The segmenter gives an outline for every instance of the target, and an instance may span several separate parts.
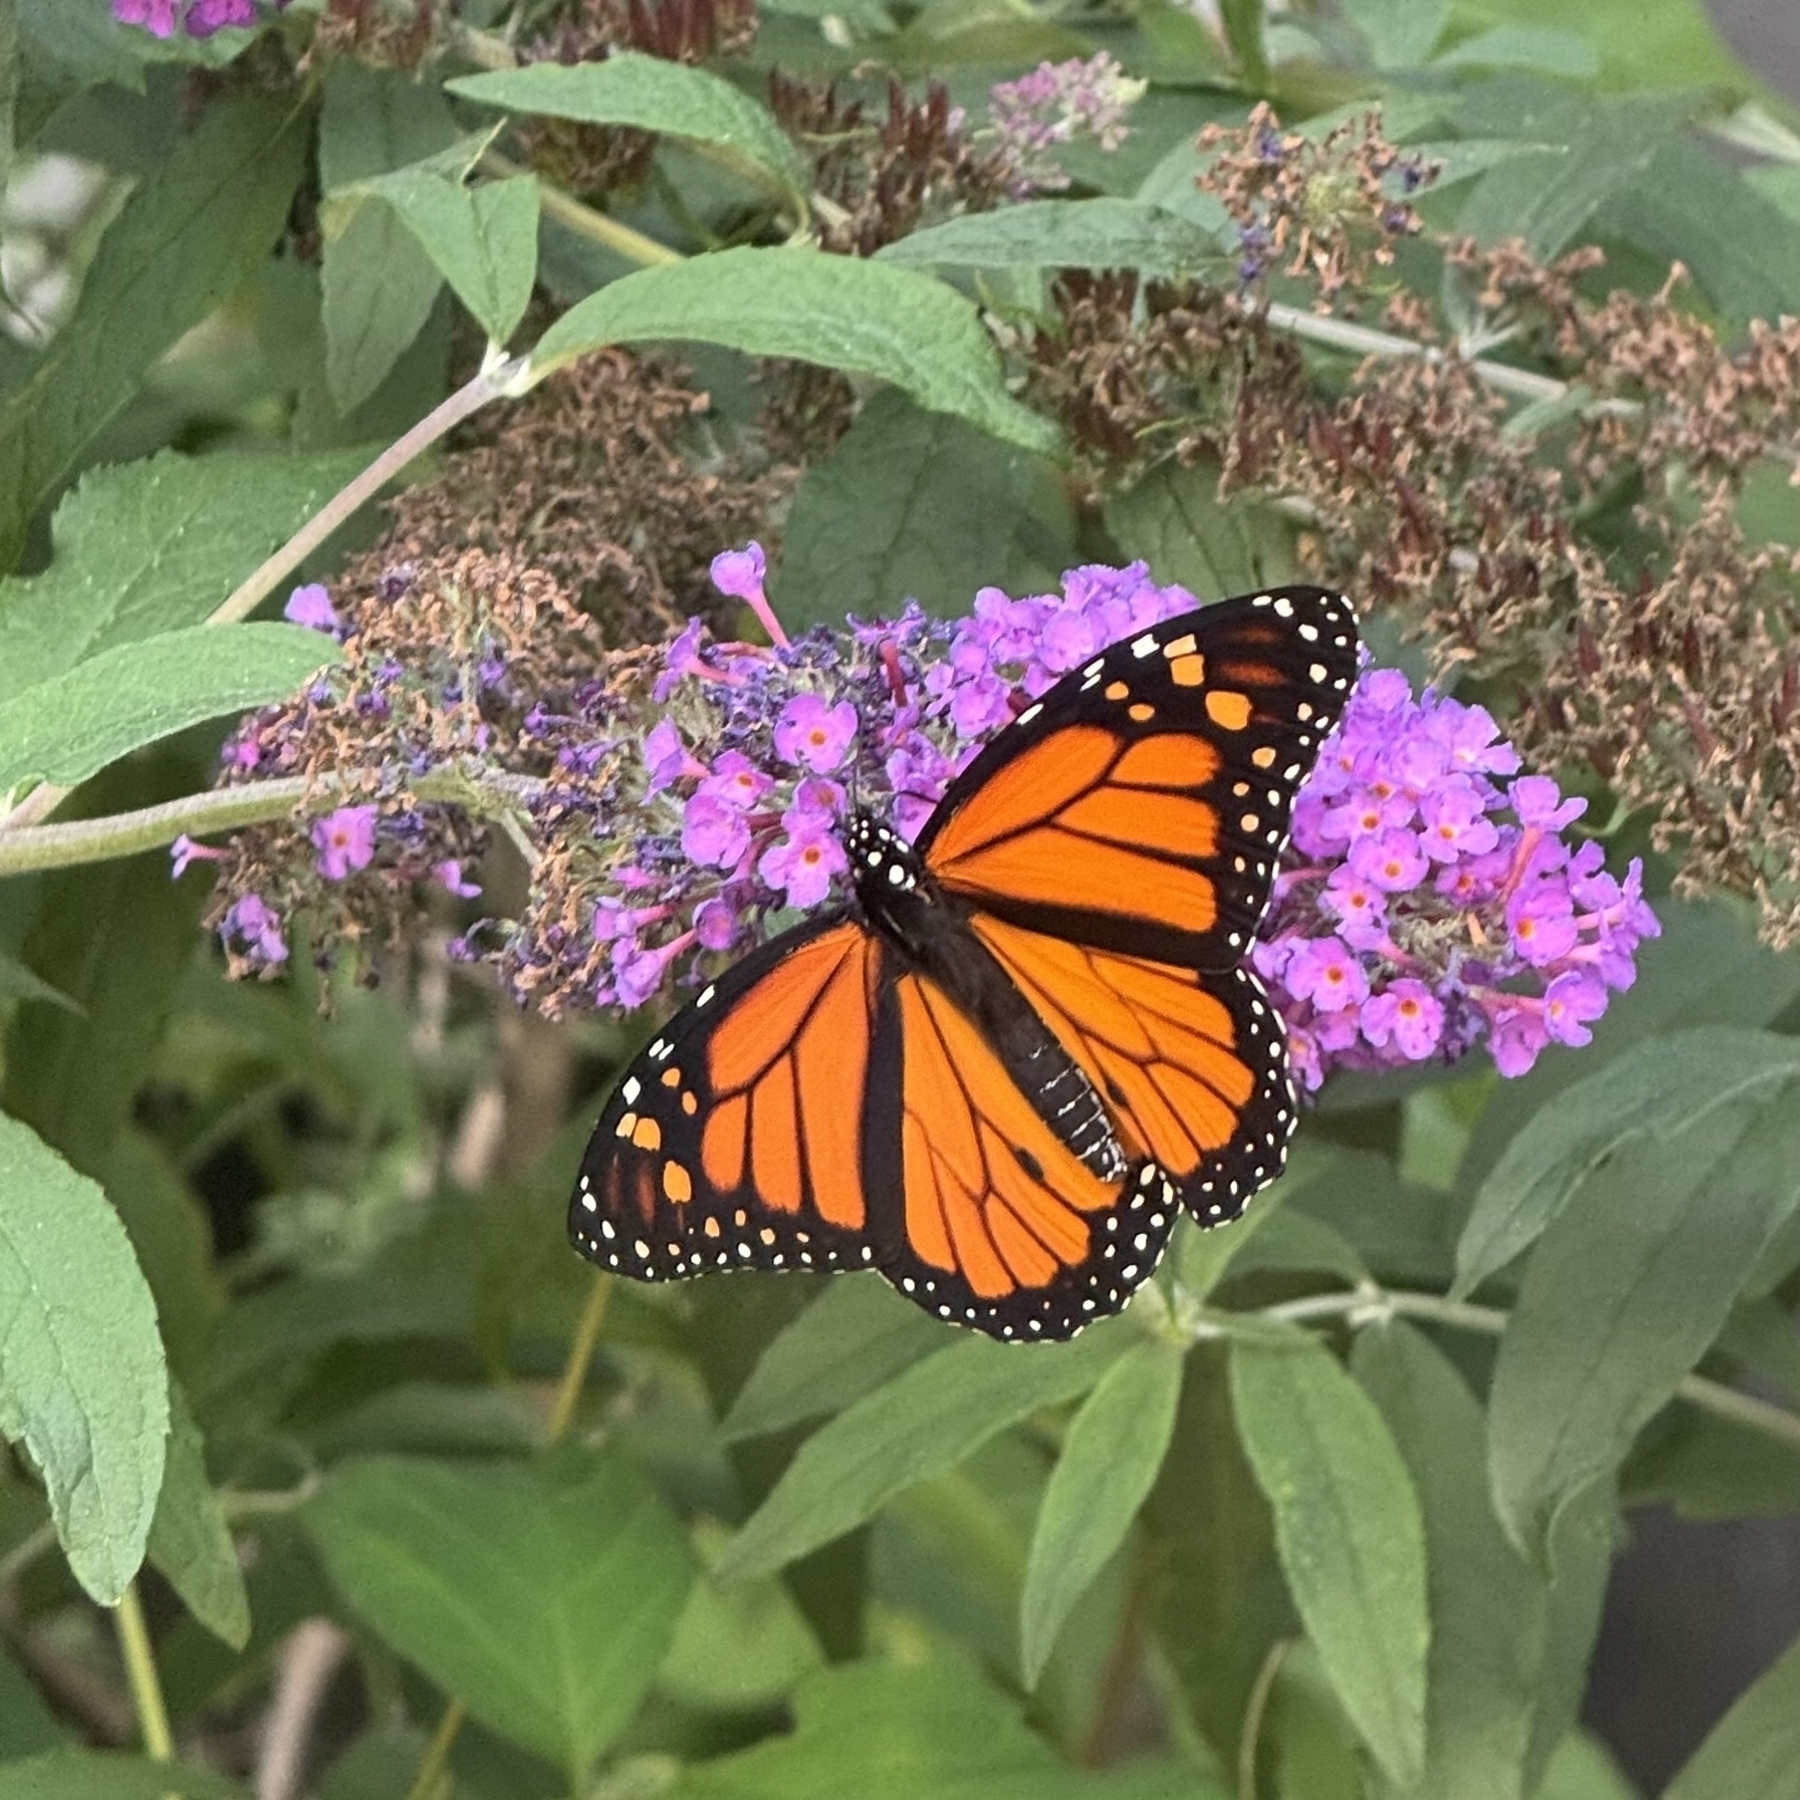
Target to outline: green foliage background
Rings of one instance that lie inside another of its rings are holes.
[[[0,1798],[242,1794],[227,1776],[86,1746],[44,1678],[60,1657],[116,1688],[148,1664],[102,1609],[149,1607],[155,1675],[182,1747],[203,1756],[207,1721],[259,1712],[298,1620],[335,1620],[358,1678],[351,1734],[319,1781],[322,1797],[620,1795],[1021,1800],[1627,1800],[1629,1784],[1575,1725],[1609,1569],[1632,1505],[1659,1499],[1694,1517],[1762,1516],[1800,1507],[1799,963],[1761,948],[1736,902],[1657,902],[1666,930],[1594,1039],[1511,1084],[1457,1069],[1329,1089],[1286,1179],[1235,1226],[1185,1239],[1145,1303],[1069,1345],[1010,1349],[941,1328],[871,1280],[751,1279],[601,1296],[560,1222],[590,1102],[528,1164],[464,1190],[443,1172],[456,1121],[531,1048],[489,1009],[345,987],[325,1020],[310,976],[234,989],[198,930],[199,881],[171,882],[162,848],[68,869],[8,863],[0,825],[0,1434]],[[1028,310],[1052,267],[1179,269],[1231,253],[1224,216],[1192,183],[1194,133],[1271,96],[1289,122],[1368,102],[1446,166],[1434,203],[1465,231],[1553,253],[1597,240],[1616,275],[1649,292],[1679,257],[1723,331],[1800,306],[1800,138],[1686,0],[1344,0],[1334,16],[1264,18],[1260,0],[1223,0],[1221,37],[1176,5],[850,4],[768,0],[752,73],[733,79],[644,57],[483,73],[453,56],[417,77],[341,61],[302,100],[193,84],[247,51],[245,34],[163,44],[112,23],[102,0],[4,0],[0,148],[77,156],[118,179],[67,316],[41,346],[0,345],[0,788],[76,787],[60,818],[104,817],[199,790],[221,718],[285,694],[318,663],[317,635],[241,618],[231,596],[367,459],[445,399],[454,319],[505,343],[540,283],[568,308],[529,351],[533,379],[604,342],[694,345],[727,425],[750,356],[809,359],[856,376],[864,407],[795,496],[774,598],[790,624],[923,602],[958,612],[984,582],[1030,588],[1080,557],[1137,554],[1202,592],[1248,587],[1288,540],[1281,522],[1158,473],[1081,527],[1057,483],[1058,431],[1008,390],[982,311]],[[1152,84],[1122,152],[1071,151],[1072,195],[950,221],[866,259],[828,258],[741,222],[791,205],[806,170],[759,96],[766,66],[840,75],[868,56],[975,105],[993,80],[1104,47]],[[661,260],[584,236],[537,177],[481,163],[503,116],[546,114],[659,132],[659,182],[625,223]],[[1790,1800],[1800,1789],[1800,1644],[1743,1694],[1664,1799]],[[203,1198],[225,1170],[261,1196],[261,1238],[221,1254]],[[319,206],[319,270],[268,255],[303,186]],[[596,1080],[623,1043],[591,1023],[575,1039]],[[551,1443],[552,1396],[586,1368],[567,1435]],[[1800,537],[1786,493],[1766,528]]]

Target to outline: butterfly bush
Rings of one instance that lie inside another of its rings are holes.
[[[1015,713],[1108,645],[1199,604],[1185,587],[1155,584],[1143,563],[1069,569],[1056,592],[1022,597],[984,587],[966,617],[941,622],[909,602],[897,618],[786,634],[768,601],[764,553],[754,544],[714,559],[713,581],[763,622],[770,644],[724,640],[697,621],[656,649],[605,653],[567,602],[474,552],[431,580],[403,570],[342,611],[321,586],[295,590],[286,614],[341,643],[345,660],[290,705],[254,715],[225,746],[226,779],[380,764],[362,792],[293,826],[242,835],[230,850],[177,842],[175,872],[205,858],[224,865],[211,917],[238,973],[273,973],[289,959],[287,918],[309,911],[326,945],[375,931],[380,899],[425,887],[443,897],[476,898],[476,838],[457,807],[421,804],[408,783],[446,762],[501,770],[536,858],[531,893],[516,918],[482,917],[451,941],[454,959],[494,964],[515,999],[547,1011],[663,1005],[799,913],[850,893],[842,830],[852,808],[874,811],[912,841],[956,775]],[[1333,1067],[1372,1069],[1455,1059],[1484,1042],[1503,1075],[1522,1074],[1549,1043],[1584,1044],[1611,991],[1630,985],[1638,942],[1658,931],[1634,860],[1621,880],[1605,871],[1600,844],[1565,836],[1586,803],[1527,773],[1485,709],[1412,687],[1398,670],[1367,667],[1294,806],[1292,840],[1253,959],[1287,1022],[1297,1077],[1314,1090]]]
[[[112,0],[112,16],[120,23],[139,26],[163,40],[173,35],[178,25],[190,38],[205,39],[228,27],[253,27],[259,22],[259,10],[255,0],[181,0]],[[289,0],[273,0],[277,10],[285,7]]]

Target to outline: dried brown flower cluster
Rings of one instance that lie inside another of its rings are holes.
[[[394,498],[390,531],[349,571],[352,585],[370,585],[389,564],[433,561],[466,544],[508,555],[545,572],[595,617],[605,641],[619,646],[658,639],[691,615],[716,619],[725,603],[707,579],[710,560],[721,548],[767,532],[769,515],[794,479],[795,471],[753,461],[748,451],[708,449],[707,399],[683,364],[666,355],[607,348],[558,373],[516,404],[478,418],[435,475]]]
[[[327,0],[301,67],[303,72],[310,66],[349,57],[369,66],[415,70],[435,47],[441,30],[448,24],[452,7],[439,0]]]
[[[1338,125],[1317,142],[1300,133],[1281,133],[1274,111],[1260,102],[1241,132],[1210,124],[1199,133],[1198,148],[1218,152],[1204,182],[1238,226],[1241,277],[1247,286],[1259,278],[1267,264],[1286,258],[1285,273],[1315,282],[1321,311],[1348,289],[1367,290],[1376,266],[1392,264],[1396,240],[1419,233],[1420,219],[1405,197],[1426,186],[1436,169],[1385,141],[1377,112]]]
[[[754,0],[575,0],[525,50],[526,59],[571,64],[598,61],[617,51],[632,51],[690,65],[744,54],[755,40],[759,21]],[[548,118],[523,121],[518,131],[533,166],[578,196],[593,198],[637,187],[647,176],[656,141],[653,134],[627,127],[601,126]]]
[[[1681,890],[1729,889],[1755,897],[1770,942],[1800,941],[1800,618],[1791,548],[1747,543],[1736,507],[1746,475],[1761,461],[1792,467],[1800,453],[1800,322],[1757,323],[1737,349],[1675,303],[1673,281],[1657,294],[1585,292],[1601,257],[1589,249],[1544,266],[1517,244],[1483,247],[1438,240],[1478,313],[1478,338],[1535,361],[1539,389],[1562,400],[1524,414],[1507,371],[1466,359],[1434,305],[1408,292],[1385,310],[1396,344],[1329,388],[1311,379],[1292,339],[1249,303],[1204,287],[1065,275],[1056,291],[1057,323],[1023,343],[1033,399],[1065,420],[1078,449],[1077,472],[1092,492],[1129,484],[1161,460],[1213,466],[1223,493],[1254,491],[1303,522],[1300,553],[1315,571],[1429,639],[1441,672],[1459,668],[1493,684],[1512,731],[1539,761],[1584,763],[1651,819],[1656,843],[1678,856]],[[1372,263],[1307,221],[1307,153],[1261,118],[1224,149],[1207,181],[1233,207],[1269,203],[1257,226],[1326,299],[1367,300]],[[1359,175],[1340,184],[1369,213],[1397,154],[1368,131],[1342,148]]]

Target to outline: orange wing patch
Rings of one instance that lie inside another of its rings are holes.
[[[1232,1141],[1258,1088],[1258,1071],[1247,1058],[1244,1034],[1232,1011],[1193,972],[1083,947],[977,914],[971,926],[1108,1103],[1121,1139],[1131,1154],[1152,1159],[1180,1181],[1194,1176],[1205,1160]]]
[[[926,1266],[957,1275],[980,1300],[995,1301],[1022,1289],[1042,1288],[1089,1256],[1092,1235],[1087,1217],[1116,1206],[1120,1187],[1104,1182],[1068,1150],[1032,1108],[980,1031],[937,987],[922,976],[908,975],[898,985],[904,1052],[902,1143],[905,1236],[911,1252]]]

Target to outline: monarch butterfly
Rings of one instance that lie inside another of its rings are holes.
[[[598,1265],[652,1282],[729,1269],[874,1269],[932,1314],[1006,1340],[1058,1340],[1121,1308],[1158,1263],[1182,1206],[1207,1227],[1232,1219],[1281,1168],[1296,1116],[1282,1027],[1245,958],[1270,893],[1295,794],[1346,701],[1357,663],[1356,621],[1347,600],[1314,587],[1284,587],[1183,614],[1106,649],[1023,709],[954,781],[913,845],[864,811],[853,814],[845,838],[854,894],[752,952],[703,990],[634,1060],[606,1104],[586,1153],[568,1217],[573,1244]]]

